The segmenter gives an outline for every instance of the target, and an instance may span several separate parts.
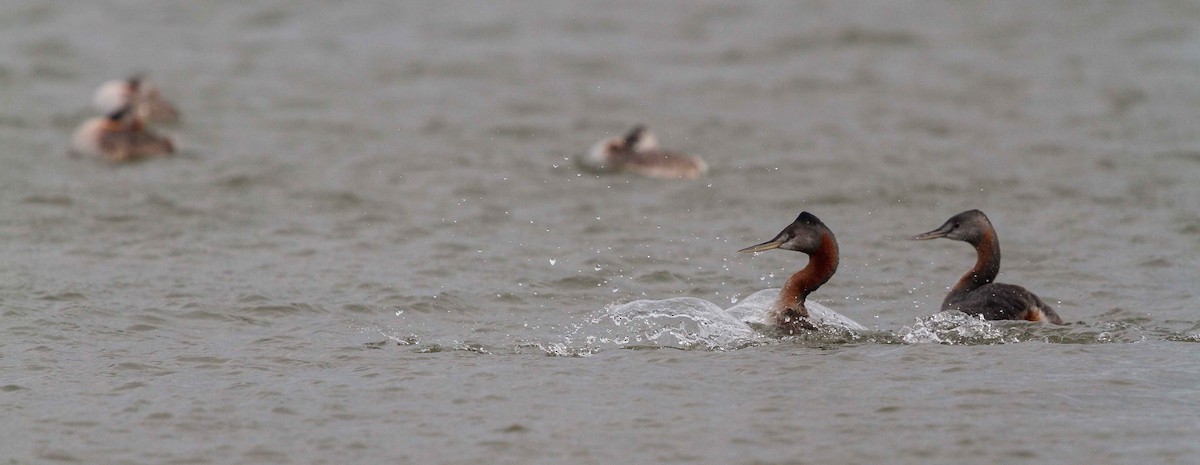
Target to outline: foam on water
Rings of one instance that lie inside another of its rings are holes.
[[[754,293],[728,309],[703,299],[684,297],[656,300],[640,300],[607,306],[564,338],[567,346],[582,342],[586,347],[611,346],[627,348],[665,348],[723,350],[731,350],[775,340],[775,334],[767,323],[767,317],[780,289],[767,289]],[[866,327],[821,305],[808,302],[810,314],[821,329],[812,335],[822,337],[844,338],[848,333],[866,332]]]
[[[959,312],[940,312],[924,317],[918,318],[913,325],[901,328],[896,334],[902,342],[910,344],[927,343],[943,343],[947,344],[966,343],[992,343],[1017,342],[1017,339],[1008,339],[1005,331],[986,321],[980,316],[974,316]]]
[[[721,349],[738,347],[753,341],[757,334],[750,326],[726,312],[718,306],[706,300],[689,297],[682,297],[662,300],[639,300],[619,305],[608,306],[598,322],[607,320],[614,329],[616,339],[611,341],[624,345],[665,347]]]

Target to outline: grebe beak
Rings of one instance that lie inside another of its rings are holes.
[[[943,225],[943,226],[935,230],[913,236],[908,240],[915,240],[917,241],[928,240],[945,237],[949,233],[951,228],[947,225]]]
[[[767,242],[742,249],[737,252],[741,253],[748,252],[752,253],[756,252],[760,252],[768,250],[777,249],[787,241],[780,238],[777,238]]]

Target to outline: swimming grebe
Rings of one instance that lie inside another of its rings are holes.
[[[637,125],[629,131],[624,138],[608,138],[599,142],[593,146],[587,155],[580,160],[583,167],[596,171],[616,172],[626,170],[645,176],[657,178],[677,178],[694,179],[705,175],[708,169],[707,164],[700,158],[658,148],[657,138],[642,125]]]
[[[71,152],[78,155],[100,157],[112,162],[128,161],[173,153],[174,149],[170,138],[151,132],[133,112],[128,105],[103,117],[93,118],[86,121],[76,130],[72,138]]]
[[[93,106],[103,114],[110,114],[127,105],[132,105],[137,116],[147,121],[163,122],[167,123],[177,121],[179,117],[179,112],[176,106],[163,97],[156,85],[140,76],[133,76],[126,79],[110,80],[98,87],[93,96]]]
[[[988,218],[980,210],[971,210],[954,215],[938,229],[914,236],[911,240],[926,240],[944,238],[966,242],[972,245],[977,253],[977,262],[971,270],[964,274],[942,302],[941,311],[956,310],[972,315],[982,315],[985,320],[1014,320],[1047,321],[1060,325],[1064,324],[1059,315],[1036,295],[1020,286],[993,282],[999,273],[1001,255],[997,235]]]
[[[818,329],[812,319],[806,303],[807,296],[829,280],[835,273],[839,263],[839,252],[838,245],[833,233],[815,216],[805,211],[773,239],[764,243],[742,249],[738,252],[759,252],[778,248],[802,252],[809,256],[809,261],[805,267],[791,276],[781,290],[778,298],[774,304],[769,317],[770,321],[787,334],[796,334],[804,331]],[[850,329],[866,329],[855,323],[851,322]]]

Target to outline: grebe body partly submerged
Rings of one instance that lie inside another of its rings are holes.
[[[77,155],[102,158],[114,162],[130,161],[174,153],[173,143],[170,138],[156,134],[145,127],[140,118],[133,114],[131,107],[126,106],[104,117],[93,118],[86,121],[72,135],[71,152]]]
[[[740,250],[738,252],[759,252],[774,249],[782,249],[803,252],[809,256],[808,265],[791,276],[780,291],[768,317],[769,323],[779,328],[786,334],[795,334],[816,329],[818,325],[826,321],[857,330],[864,330],[863,326],[837,313],[815,304],[806,302],[807,296],[829,280],[835,273],[839,263],[838,243],[831,230],[816,217],[808,212],[802,212],[796,219],[772,240]]]
[[[146,121],[169,123],[178,121],[180,116],[179,111],[175,105],[162,96],[157,86],[140,76],[135,76],[125,79],[110,80],[98,87],[93,96],[93,106],[103,114],[110,114],[128,106],[132,106],[134,113],[140,118]]]
[[[641,124],[631,129],[624,138],[609,138],[601,141],[594,145],[585,157],[581,158],[581,164],[592,171],[609,172],[629,171],[644,176],[658,178],[675,178],[694,179],[704,176],[708,169],[707,164],[700,158],[658,148],[657,138]]]
[[[974,315],[980,315],[987,320],[1013,320],[1046,321],[1060,325],[1064,324],[1058,314],[1037,296],[1021,286],[994,282],[999,272],[1001,254],[997,235],[988,218],[980,210],[970,210],[953,216],[937,229],[912,237],[911,240],[926,240],[944,238],[966,242],[972,245],[977,253],[977,261],[974,267],[962,276],[943,301],[941,311],[955,310]]]

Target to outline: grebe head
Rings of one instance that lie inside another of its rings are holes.
[[[658,140],[654,133],[650,131],[644,124],[637,124],[627,133],[623,140],[620,148],[637,152],[649,151],[658,149]]]
[[[805,211],[798,216],[795,221],[781,231],[776,237],[769,241],[739,250],[738,252],[759,252],[778,248],[779,249],[791,250],[811,254],[819,250],[822,244],[821,237],[828,230],[822,222],[812,214]]]
[[[93,96],[93,107],[103,114],[109,114],[132,102],[137,92],[137,86],[131,82],[131,79],[116,79],[114,80],[106,81],[97,88]]]
[[[109,114],[126,105],[133,105],[133,110],[139,117],[147,120],[163,122],[173,122],[179,120],[179,111],[171,102],[162,96],[156,85],[142,74],[136,74],[126,78],[107,81],[97,88],[93,96],[93,107],[103,114]]]
[[[974,244],[982,240],[986,234],[994,228],[984,213],[978,210],[970,210],[953,216],[937,229],[911,237],[910,240],[927,240],[939,238],[944,238],[966,242]]]

